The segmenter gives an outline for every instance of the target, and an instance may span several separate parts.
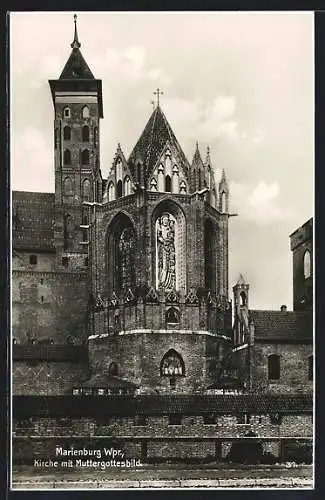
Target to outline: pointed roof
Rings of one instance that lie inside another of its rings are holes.
[[[239,278],[236,284],[237,285],[246,285],[245,279],[244,278],[242,274],[240,274]]]
[[[137,161],[143,162],[145,178],[148,178],[157,162],[167,142],[175,148],[181,160],[182,165],[186,172],[187,172],[189,164],[181,147],[178,142],[174,133],[167,119],[160,106],[156,106],[149,119],[129,158],[128,162],[132,172],[133,172],[133,168]]]
[[[94,79],[94,76],[82,55],[80,49],[81,45],[78,38],[77,26],[76,21],[78,16],[74,15],[74,22],[75,26],[74,33],[74,39],[72,43],[71,42],[72,51],[68,60],[60,76],[59,80],[74,79]]]
[[[193,158],[192,163],[192,167],[197,167],[199,168],[204,166],[203,163],[199,149],[198,142],[197,140],[196,145],[196,149]]]

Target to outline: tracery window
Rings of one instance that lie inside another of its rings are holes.
[[[205,266],[205,285],[206,289],[210,290],[215,294],[216,288],[216,232],[213,224],[210,219],[206,219],[204,226],[204,244]]]
[[[131,288],[134,283],[135,275],[135,264],[134,260],[135,254],[135,233],[133,227],[125,227],[122,231],[119,237],[118,242],[117,249],[118,253],[117,258],[117,269],[118,285],[120,289]]]
[[[179,322],[179,310],[174,307],[170,307],[166,312],[166,322],[169,323],[174,324],[178,324]]]
[[[120,179],[117,183],[117,198],[118,198],[122,197],[123,192],[122,194],[123,187],[122,186],[122,182]]]
[[[167,376],[171,377],[178,376],[185,376],[185,367],[184,362],[181,356],[173,349],[171,349],[166,353],[162,359],[160,367],[160,372],[161,376]]]

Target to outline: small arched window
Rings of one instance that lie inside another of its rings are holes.
[[[83,150],[81,155],[82,157],[82,165],[88,165],[89,163],[89,151],[90,150],[86,149],[84,150]]]
[[[311,381],[313,380],[313,355],[310,355],[308,358],[308,380]]]
[[[115,199],[115,194],[114,183],[112,181],[109,183],[108,190],[108,201],[116,200]]]
[[[64,141],[65,140],[71,140],[71,128],[69,126],[65,126],[63,130]]]
[[[304,258],[303,262],[304,268],[304,278],[306,279],[310,277],[311,275],[311,255],[309,250],[306,250],[304,254]]]
[[[246,306],[247,304],[247,298],[246,293],[242,291],[240,294],[240,305],[242,306]]]
[[[224,192],[222,192],[221,197],[221,212],[224,213],[225,213],[227,209],[226,202],[226,193]]]
[[[130,180],[129,176],[126,176],[124,180],[124,195],[127,196],[130,194],[131,194],[130,185]]]
[[[181,356],[173,349],[171,349],[166,353],[162,359],[160,366],[160,372],[161,376],[167,376],[171,377],[180,376],[185,376],[185,367],[184,362]]]
[[[179,310],[174,307],[170,307],[166,312],[166,322],[172,324],[178,324],[179,322]]]
[[[85,179],[82,186],[82,197],[83,201],[89,201],[90,199],[90,181],[87,179]]]
[[[64,180],[63,187],[63,192],[64,196],[70,196],[73,194],[73,190],[72,181],[70,177],[66,177]]]
[[[84,106],[82,109],[82,118],[89,118],[90,115],[89,108],[88,106]]]
[[[165,191],[167,192],[171,192],[171,177],[168,175],[166,175],[165,182]]]
[[[280,378],[280,356],[278,355],[273,354],[268,357],[268,379],[271,380],[279,380]]]
[[[122,196],[122,182],[120,179],[117,184],[117,198],[123,197]]]
[[[69,149],[65,149],[64,152],[63,158],[64,164],[65,165],[71,165],[71,151]]]
[[[55,149],[57,149],[58,141],[58,130],[59,129],[55,128],[54,133],[54,141]]]
[[[109,366],[108,371],[109,374],[113,376],[117,376],[118,374],[118,366],[116,362],[112,362]]]
[[[71,112],[69,107],[65,107],[63,111],[63,117],[66,118],[70,118],[71,116]]]
[[[89,140],[89,127],[87,126],[83,126],[82,131],[82,141],[84,142],[88,142]]]

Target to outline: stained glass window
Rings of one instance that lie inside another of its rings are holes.
[[[134,231],[132,227],[128,227],[123,229],[120,235],[118,243],[118,280],[120,289],[131,288],[134,283],[135,268],[134,264],[135,242],[135,236]]]

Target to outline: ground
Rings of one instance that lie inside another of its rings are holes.
[[[246,466],[236,467],[230,464],[216,467],[216,464],[200,466],[189,466],[173,464],[161,464],[156,466],[150,465],[132,469],[108,469],[104,471],[81,471],[76,469],[55,473],[38,469],[37,474],[32,466],[25,466],[13,467],[13,479],[12,488],[17,489],[77,489],[104,488],[108,489],[127,488],[245,488],[313,488],[313,467],[308,465],[294,466]]]

